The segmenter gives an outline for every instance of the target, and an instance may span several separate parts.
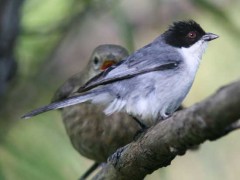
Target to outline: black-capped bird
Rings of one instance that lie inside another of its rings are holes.
[[[173,23],[165,32],[150,43],[127,57],[122,61],[104,71],[90,80],[78,90],[78,95],[59,101],[32,111],[23,116],[23,118],[28,118],[47,111],[65,107],[86,102],[93,104],[100,104],[105,106],[104,113],[108,116],[117,112],[125,112],[138,119],[140,123],[149,126],[172,115],[175,110],[179,107],[191,88],[203,54],[209,42],[219,37],[215,34],[211,33],[206,33],[199,24],[192,20],[187,21],[181,21]]]

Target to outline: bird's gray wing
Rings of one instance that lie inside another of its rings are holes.
[[[168,47],[159,47],[155,44],[149,44],[136,52],[132,55],[125,59],[121,61],[117,64],[109,68],[98,75],[89,80],[85,85],[79,88],[78,92],[84,92],[94,88],[98,86],[103,85],[122,80],[134,77],[138,75],[155,71],[162,71],[177,68],[182,61],[182,58],[175,49]]]

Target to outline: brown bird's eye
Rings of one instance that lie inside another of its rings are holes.
[[[197,35],[195,31],[192,31],[188,33],[187,37],[192,39],[196,37],[196,35]]]
[[[96,66],[99,62],[99,59],[96,57],[95,56],[93,61]]]

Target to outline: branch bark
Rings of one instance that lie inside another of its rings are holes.
[[[181,111],[176,112],[173,116],[168,119],[157,124],[148,130],[135,141],[117,150],[108,160],[107,165],[103,167],[101,171],[93,179],[142,179],[147,175],[160,168],[170,165],[171,161],[178,155],[183,155],[187,149],[200,144],[207,140],[215,140],[234,130],[236,126],[234,126],[240,117],[240,81],[238,81],[221,88],[214,94],[203,101],[194,105],[191,107]]]

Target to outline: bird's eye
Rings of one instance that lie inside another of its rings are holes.
[[[94,57],[93,62],[96,66],[99,62],[99,59],[96,57]]]
[[[195,31],[192,31],[188,33],[187,37],[191,39],[192,39],[196,38],[197,34]]]

